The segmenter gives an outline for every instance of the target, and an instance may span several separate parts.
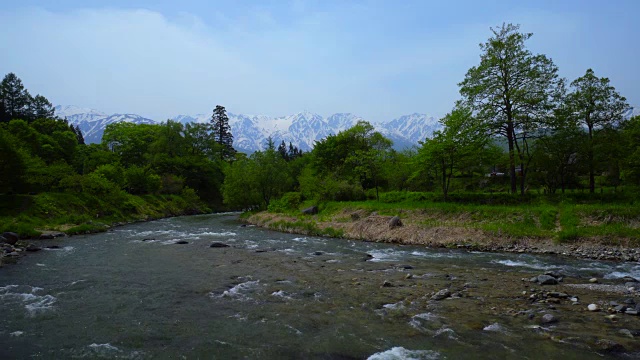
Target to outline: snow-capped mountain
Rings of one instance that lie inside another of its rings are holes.
[[[244,152],[251,152],[265,148],[266,138],[271,137],[277,146],[283,140],[286,144],[290,143],[305,151],[312,149],[315,143],[331,134],[336,134],[353,126],[364,118],[348,113],[337,113],[325,118],[319,115],[306,111],[295,114],[279,117],[270,117],[262,115],[251,115],[228,113],[229,122],[234,139],[234,148]],[[105,127],[109,124],[120,121],[136,123],[154,124],[160,122],[133,114],[117,114],[109,115],[94,109],[89,109],[72,106],[55,106],[56,115],[62,118],[66,118],[72,125],[79,125],[87,143],[100,143]],[[440,124],[432,117],[422,114],[410,114],[384,123],[372,123],[376,129],[394,141],[395,147],[400,148],[411,146],[431,135],[434,130],[439,128]],[[170,119],[185,124],[190,122],[205,123],[210,121],[211,114],[198,114],[194,115],[177,115]]]
[[[107,125],[118,122],[128,122],[140,124],[154,124],[158,122],[135,114],[115,114],[109,115],[93,109],[80,108],[75,106],[55,106],[55,115],[61,118],[66,118],[70,124],[79,125],[86,143],[99,143]]]

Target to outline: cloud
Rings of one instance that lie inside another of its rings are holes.
[[[33,93],[41,93],[55,103],[92,107],[108,112],[133,112],[160,120],[178,114],[209,112],[217,104],[225,105],[229,111],[277,116],[307,110],[326,115],[336,112],[352,112],[372,121],[387,120],[406,113],[426,112],[439,117],[450,110],[458,96],[457,83],[462,80],[467,69],[479,61],[478,44],[489,38],[489,26],[500,25],[503,14],[497,13],[478,21],[463,20],[442,22],[447,10],[424,5],[422,9],[392,5],[384,7],[375,2],[312,2],[295,0],[278,6],[249,6],[240,10],[216,7],[204,17],[191,12],[163,13],[148,10],[105,8],[48,11],[38,7],[0,13],[0,48],[7,49],[0,64],[0,71],[16,73]],[[532,41],[535,52],[548,53],[570,67],[574,51],[588,54],[586,45],[576,49],[576,32],[584,30],[585,21],[577,22],[565,15],[550,16],[548,11],[538,10],[513,17],[523,23],[523,30],[536,33]],[[512,8],[512,14],[524,13]],[[581,62],[592,58],[583,55]]]

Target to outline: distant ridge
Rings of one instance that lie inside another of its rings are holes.
[[[241,151],[249,153],[263,149],[267,138],[271,136],[277,145],[282,141],[289,142],[306,152],[312,149],[315,142],[322,139],[331,134],[335,134],[351,127],[364,118],[350,113],[336,113],[325,118],[317,114],[305,111],[295,114],[274,118],[262,115],[249,115],[228,113],[229,121],[234,138],[234,147]],[[63,106],[59,105],[55,107],[57,116],[68,119],[71,124],[80,126],[87,143],[100,143],[105,127],[109,124],[122,121],[136,123],[154,124],[162,122],[143,117],[135,114],[107,114],[98,110],[78,107],[71,105]],[[405,148],[417,144],[441,127],[436,118],[424,114],[415,113],[380,123],[372,123],[378,131],[393,140],[395,148]],[[211,114],[197,114],[195,115],[177,115],[170,119],[186,124],[190,122],[201,123],[208,122]]]

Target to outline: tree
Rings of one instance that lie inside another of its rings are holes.
[[[31,118],[36,119],[47,119],[54,118],[55,110],[52,104],[48,100],[48,99],[41,95],[38,95],[31,99],[30,104],[30,108],[29,110]]]
[[[227,160],[232,158],[236,151],[233,147],[233,135],[232,135],[228,117],[226,113],[226,109],[222,105],[217,105],[213,112],[211,120],[213,136],[216,142],[222,145],[220,155],[221,160]]]
[[[26,120],[30,119],[29,109],[31,100],[29,93],[24,87],[21,80],[13,73],[8,73],[3,79],[0,85],[0,101],[2,103],[5,113],[3,117],[5,121],[22,118]]]
[[[434,132],[433,137],[424,142],[419,152],[425,162],[434,164],[438,171],[445,202],[449,191],[451,178],[456,171],[461,171],[465,168],[477,162],[477,156],[488,141],[487,131],[482,127],[484,123],[479,123],[473,118],[471,109],[458,102],[455,108],[440,121],[444,128]]]
[[[534,55],[525,47],[525,41],[531,37],[532,33],[520,33],[518,25],[504,24],[499,29],[491,29],[494,35],[485,43],[479,45],[482,51],[480,64],[468,70],[463,81],[459,85],[461,94],[475,112],[478,119],[486,124],[489,130],[494,134],[506,137],[508,145],[510,181],[511,192],[515,193],[517,188],[516,175],[516,157],[518,155],[522,169],[524,165],[527,136],[550,118],[550,113],[564,91],[564,81],[557,76],[558,69],[551,60],[542,54]],[[523,177],[521,185],[521,194],[525,190]]]
[[[623,126],[623,147],[627,149],[627,153],[623,161],[623,175],[625,180],[636,185],[640,185],[640,116],[636,116],[625,122]]]
[[[592,69],[588,69],[585,75],[574,80],[571,84],[573,91],[567,97],[568,109],[575,118],[577,122],[588,128],[588,136],[587,159],[589,167],[589,191],[594,194],[595,188],[595,176],[594,139],[595,130],[614,126],[623,120],[624,112],[629,108],[625,98],[620,95],[610,83],[609,78],[599,78],[595,76]]]
[[[542,137],[535,143],[533,152],[535,173],[541,184],[552,194],[559,188],[563,194],[568,185],[573,182],[575,183],[582,159],[584,138],[585,134],[583,130],[577,127],[570,127],[572,126],[558,129],[548,136]]]

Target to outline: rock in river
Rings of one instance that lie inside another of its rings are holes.
[[[554,315],[550,314],[547,313],[542,316],[541,322],[544,324],[548,324],[558,322],[558,320]]]
[[[554,277],[549,275],[539,275],[537,278],[539,284],[544,285],[554,285],[558,284],[558,280]]]
[[[222,248],[229,247],[229,245],[223,243],[217,242],[215,242],[210,245],[211,248]]]
[[[180,241],[176,241],[175,244],[188,244],[188,241],[182,240],[178,240]]]
[[[431,297],[431,300],[435,300],[437,301],[442,300],[451,296],[451,293],[449,289],[443,289],[439,291]]]

